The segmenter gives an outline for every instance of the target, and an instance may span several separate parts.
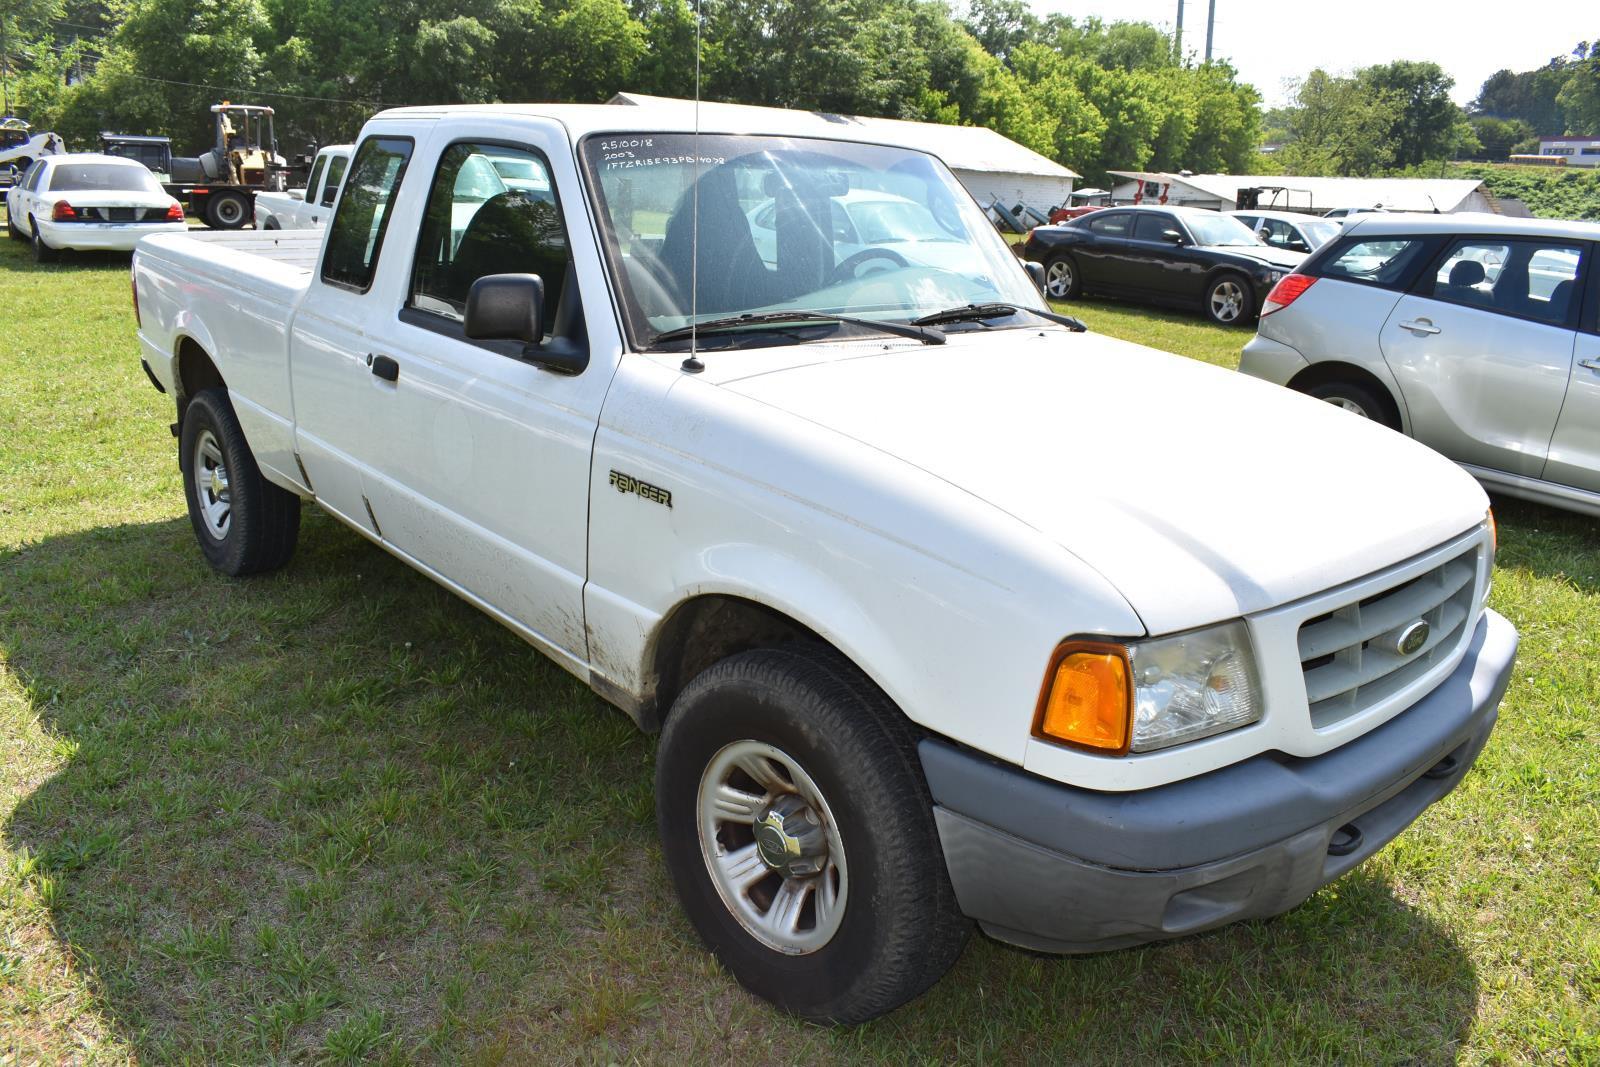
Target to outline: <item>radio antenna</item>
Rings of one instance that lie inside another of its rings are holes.
[[[691,258],[690,354],[682,363],[682,370],[697,373],[704,369],[704,363],[697,357],[698,249],[699,223],[699,186],[701,167],[701,155],[699,145],[700,123],[701,79],[702,0],[695,0],[696,32],[695,37],[694,113],[692,143],[693,166]]]

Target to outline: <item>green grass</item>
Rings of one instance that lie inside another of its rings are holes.
[[[1073,959],[1039,958],[979,938],[932,994],[885,1019],[850,1031],[799,1024],[745,995],[700,949],[665,883],[652,823],[652,740],[501,628],[330,520],[308,511],[298,556],[282,574],[242,582],[217,578],[204,567],[184,515],[167,405],[138,370],[125,261],[80,259],[36,269],[17,244],[0,241],[0,717],[0,1064],[76,1062],[1001,1062],[1600,1061],[1600,531],[1592,520],[1501,501],[1502,546],[1493,602],[1523,629],[1524,647],[1497,732],[1466,784],[1376,858],[1286,916],[1144,949]],[[1073,304],[1092,327],[1227,365],[1247,334],[1129,305]]]

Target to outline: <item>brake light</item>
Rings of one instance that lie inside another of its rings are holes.
[[[1314,276],[1292,273],[1282,278],[1269,293],[1262,306],[1260,314],[1264,316],[1289,306],[1312,286],[1316,280]]]
[[[67,202],[63,200],[55,203],[52,209],[52,221],[74,221],[78,219],[77,211]]]
[[[181,222],[185,220],[184,210],[179,204],[174,203],[169,208],[166,214],[167,221]]]
[[[137,268],[136,261],[130,271],[130,282],[132,297],[133,309],[135,313],[136,325],[137,328],[142,328],[142,317],[140,312],[138,291],[137,286]]]

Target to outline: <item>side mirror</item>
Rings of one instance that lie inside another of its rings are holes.
[[[1047,296],[1046,287],[1047,283],[1046,270],[1043,264],[1033,261],[1024,261],[1024,266],[1029,277],[1041,294]]]
[[[1184,238],[1180,230],[1174,229],[1165,229],[1161,235],[1163,240],[1176,245],[1182,245],[1184,242]]]
[[[544,283],[537,274],[497,274],[478,278],[469,289],[463,323],[464,335],[474,340],[505,340],[522,342],[524,359],[553,372],[570,375],[580,374],[589,363],[588,347],[582,339],[555,338],[548,344],[544,344]]]
[[[540,276],[531,274],[500,274],[480,277],[469,288],[464,317],[464,332],[468,338],[480,340],[516,340],[530,346],[538,346],[543,338],[544,285]]]

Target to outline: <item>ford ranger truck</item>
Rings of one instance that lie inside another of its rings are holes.
[[[682,906],[705,943],[743,985],[792,1013],[849,1024],[889,1011],[927,989],[953,964],[973,930],[1038,951],[1081,954],[1170,938],[1286,911],[1373,854],[1463,779],[1490,735],[1515,657],[1515,630],[1485,605],[1496,544],[1484,493],[1467,474],[1419,444],[1319,402],[1221,369],[1093,334],[1048,307],[1031,278],[939,158],[806,113],[703,105],[699,130],[689,108],[500,105],[391,109],[366,124],[326,230],[166,235],[141,240],[132,268],[143,362],[175,404],[182,479],[199,551],[223,575],[246,576],[288,564],[305,500],[485,611],[659,737],[655,776],[661,850]]]

